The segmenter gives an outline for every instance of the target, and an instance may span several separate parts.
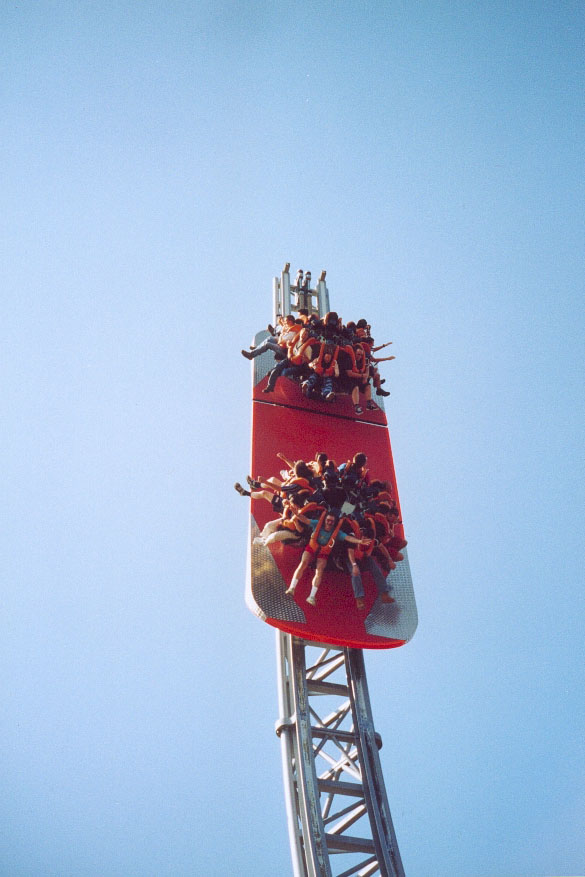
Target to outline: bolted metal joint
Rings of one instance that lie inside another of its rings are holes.
[[[275,731],[276,735],[280,738],[282,731],[286,729],[294,729],[296,725],[296,716],[276,719],[278,720],[275,723]]]

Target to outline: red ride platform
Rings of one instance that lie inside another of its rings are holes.
[[[392,648],[402,645],[412,638],[417,625],[417,614],[407,555],[387,577],[395,603],[382,604],[370,573],[361,573],[365,591],[366,612],[356,608],[349,573],[326,570],[313,607],[305,601],[311,590],[312,571],[307,571],[292,597],[284,594],[303,553],[300,547],[276,543],[268,547],[253,542],[264,526],[275,514],[269,502],[260,499],[251,501],[249,574],[245,599],[251,611],[273,626],[307,640],[358,648]],[[339,397],[332,403],[305,400],[297,383],[280,377],[274,394],[262,394],[267,372],[273,363],[273,356],[267,352],[253,361],[252,443],[251,473],[254,478],[278,475],[284,465],[277,455],[279,451],[289,460],[312,460],[317,452],[324,451],[339,465],[360,452],[367,453],[370,478],[388,481],[392,485],[394,500],[399,502],[386,417],[382,410],[355,415],[349,397]]]

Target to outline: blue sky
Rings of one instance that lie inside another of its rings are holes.
[[[347,319],[369,317],[380,341],[392,340],[396,360],[382,367],[392,391],[388,413],[420,621],[414,641],[401,650],[366,656],[386,786],[408,877],[533,877],[585,874],[583,719],[583,500],[584,12],[582,3],[313,2],[5,2],[1,9],[2,251],[3,504],[0,663],[3,690],[0,872],[12,875],[251,875],[290,874],[279,752],[273,632],[244,609],[247,509],[231,485],[247,473],[249,454],[249,369],[238,352],[270,318],[271,280],[285,263],[327,274],[332,305]]]

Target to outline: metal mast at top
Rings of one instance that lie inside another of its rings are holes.
[[[329,294],[325,281],[326,271],[322,270],[318,280],[313,289],[311,286],[312,276],[310,271],[298,270],[293,285],[290,279],[290,263],[286,263],[280,276],[273,279],[273,302],[274,320],[279,316],[284,316],[302,308],[307,308],[310,314],[315,314],[321,318],[330,310],[329,303]]]

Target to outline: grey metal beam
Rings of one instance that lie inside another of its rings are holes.
[[[379,873],[383,877],[405,877],[390,814],[378,752],[381,745],[380,735],[374,729],[362,650],[316,645],[277,631],[280,717],[276,725],[282,747],[290,842],[294,877],[369,877]],[[332,862],[361,853],[368,856],[358,864],[346,862],[344,871],[333,870]],[[320,707],[325,694],[327,713],[321,718]],[[347,830],[356,825],[359,834],[349,834]]]

